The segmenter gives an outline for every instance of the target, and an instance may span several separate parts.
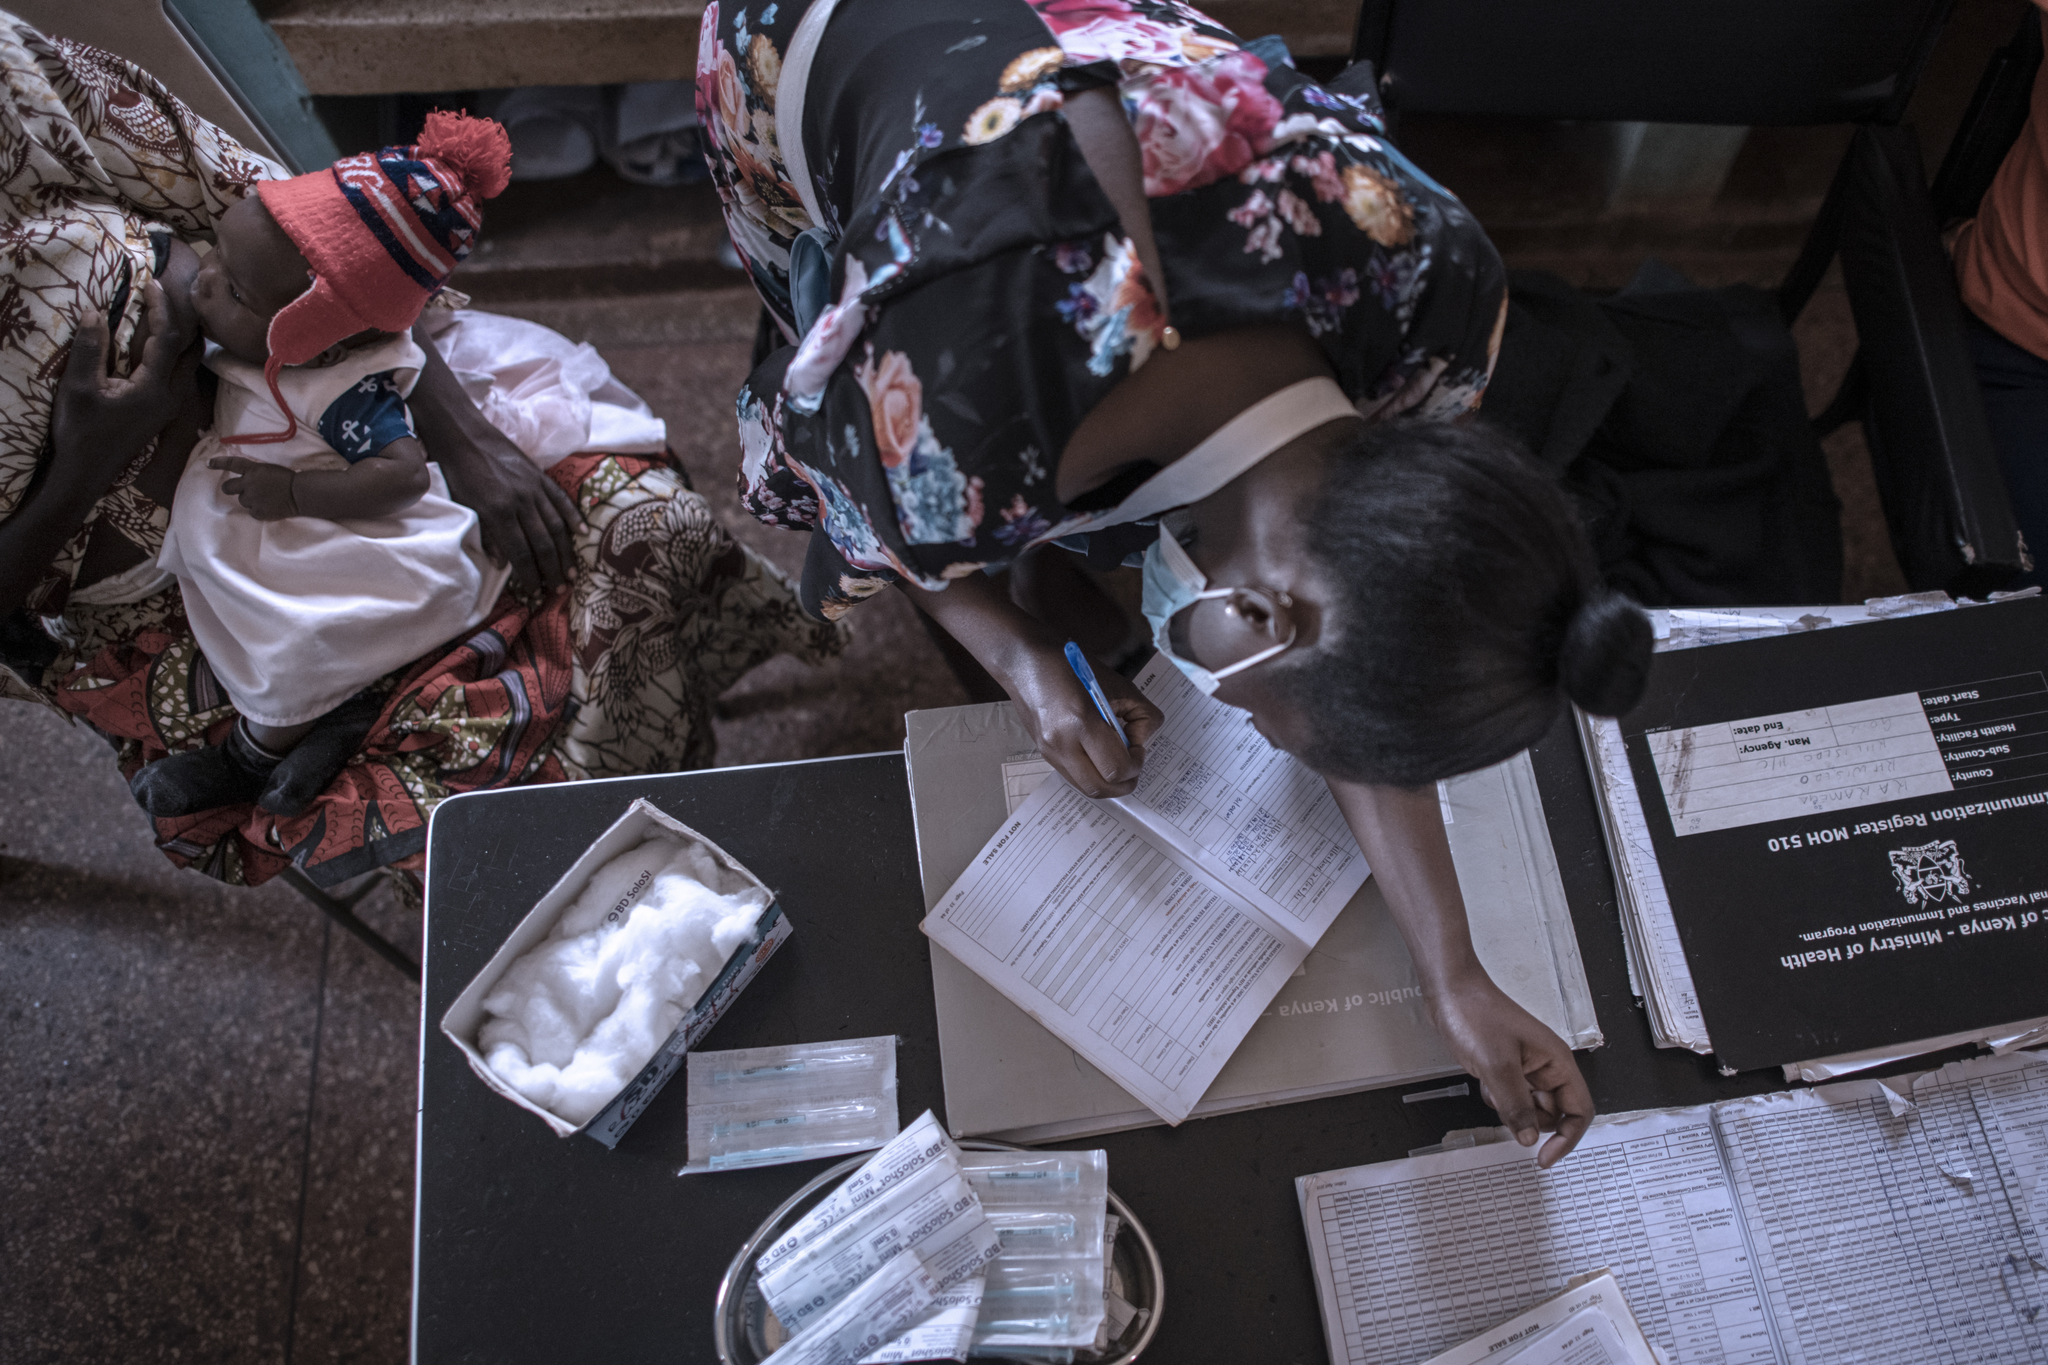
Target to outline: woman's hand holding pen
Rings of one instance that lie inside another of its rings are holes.
[[[1097,679],[1128,735],[1128,746],[1102,716],[1066,658],[1064,638],[1012,602],[1007,586],[978,573],[953,581],[944,591],[929,592],[904,582],[900,587],[924,612],[972,654],[1019,707],[1047,762],[1078,790],[1093,798],[1120,796],[1134,790],[1143,761],[1144,746],[1163,721],[1163,714],[1127,681],[1107,670],[1096,670]]]
[[[1135,789],[1143,762],[1145,744],[1163,721],[1163,714],[1123,677],[1103,668],[1095,675],[1129,739],[1128,747],[1104,719],[1065,657],[1063,645],[1035,642],[1002,680],[1038,741],[1041,756],[1084,795],[1099,798],[1124,795]]]

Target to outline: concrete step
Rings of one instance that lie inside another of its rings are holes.
[[[745,274],[720,264],[717,256],[726,236],[716,191],[707,183],[670,188],[630,185],[601,165],[576,177],[545,182],[515,182],[485,206],[485,233],[451,283],[482,301],[671,291],[747,284]]]
[[[690,77],[703,0],[258,0],[258,10],[284,42],[312,94],[324,95],[415,93],[542,84],[586,84]],[[1340,58],[1350,47],[1357,0],[1217,0],[1205,9],[1222,24],[1247,37],[1278,32],[1301,57]]]
[[[258,9],[283,41],[313,94],[354,95],[443,91],[541,84],[581,84],[685,78],[693,73],[702,0],[259,0]]]

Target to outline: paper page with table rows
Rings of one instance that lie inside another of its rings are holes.
[[[1508,1142],[1304,1177],[1297,1185],[1335,1365],[1403,1365],[1487,1329],[1592,1268],[1611,1267],[1646,1334],[1674,1365],[1811,1365],[1850,1358],[1867,1365],[2038,1361],[2048,1357],[2048,1254],[2040,1236],[2048,1193],[2048,1064],[2035,1055],[1961,1061],[1920,1077],[1907,1099],[1866,1080],[1681,1110],[1625,1115],[1597,1123],[1576,1151],[1550,1172],[1538,1171],[1528,1151]]]
[[[1274,994],[1307,955],[1310,945],[1284,933],[1199,871],[1185,868],[1158,835],[1112,805],[1095,803],[1063,782],[1045,782],[1031,795],[923,922],[928,935],[1169,1123],[1188,1116]]]
[[[1164,723],[1148,745],[1137,790],[1117,801],[1231,890],[1312,946],[1369,876],[1366,862],[1324,779],[1294,757],[1270,745],[1251,724],[1250,714],[1204,695],[1161,654],[1138,675],[1137,687],[1164,712]]]

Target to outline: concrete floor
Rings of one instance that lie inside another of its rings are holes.
[[[0,1365],[125,1358],[186,1361],[398,1361],[407,1342],[418,991],[281,885],[230,890],[166,864],[95,735],[50,713],[12,705],[0,719],[0,1094],[0,1357]],[[753,332],[750,294],[706,260],[705,204],[595,184],[571,192],[531,185],[527,208],[508,201],[499,268],[479,259],[479,295],[593,343],[665,419],[695,481],[745,541],[794,570],[802,542],[741,516],[731,489],[738,456],[730,406]],[[1514,265],[1552,268],[1578,284],[1613,287],[1652,249],[1704,282],[1774,282],[1791,260],[1839,146],[1834,134],[1758,135],[1711,213],[1682,223],[1603,218],[1566,133],[1444,125],[1416,129],[1410,147],[1481,212]],[[827,669],[772,662],[741,681],[721,703],[720,762],[741,763],[878,750],[900,744],[903,711],[964,700],[905,602],[887,594],[857,611],[857,643]],[[2018,0],[1966,0],[1924,84],[1919,109],[1929,144],[1939,150],[1987,51],[2016,21]],[[1844,509],[1848,600],[1900,589],[1857,433],[1851,427],[1827,446]],[[1845,300],[1831,284],[1797,326],[1810,397],[1829,395],[1855,344]],[[588,268],[613,212],[642,221],[598,290],[560,290],[558,267]],[[388,936],[417,942],[419,913],[382,890],[362,910]],[[580,224],[540,211],[580,203]]]

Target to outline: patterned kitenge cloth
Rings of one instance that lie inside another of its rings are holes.
[[[261,882],[294,862],[323,886],[381,866],[420,867],[429,813],[447,795],[502,786],[707,766],[713,758],[712,700],[750,667],[783,652],[815,663],[843,648],[843,632],[806,619],[787,580],[724,532],[705,503],[659,458],[586,452],[565,457],[547,471],[579,509],[572,588],[541,603],[504,596],[477,630],[379,681],[383,709],[361,752],[302,816],[282,820],[247,805],[156,823],[159,845],[172,860],[231,882]],[[116,363],[127,368],[143,282],[156,264],[151,229],[198,239],[257,179],[280,172],[195,115],[144,71],[110,54],[40,33],[0,13],[0,330],[0,521],[17,508],[47,450],[51,394],[82,311],[114,308]],[[48,632],[46,657],[0,665],[0,697],[55,706],[106,735],[124,776],[166,753],[224,739],[235,716],[190,633],[176,587],[125,605],[67,604],[86,538],[102,521],[154,557],[169,517],[122,478],[37,588],[32,610],[0,625]]]
[[[957,0],[938,12],[922,0],[845,0],[825,31],[804,97],[804,150],[824,224],[811,222],[777,143],[775,113],[784,57],[807,0],[743,7],[720,0],[705,8],[696,83],[705,144],[732,236],[764,301],[791,342],[764,361],[739,394],[743,500],[762,521],[813,532],[802,587],[805,608],[828,618],[902,578],[931,590],[1066,533],[1079,517],[1053,493],[1056,462],[1083,416],[1158,346],[1165,324],[1133,248],[1060,113],[1068,93],[1114,83],[1134,129],[1175,325],[1188,338],[1261,323],[1297,323],[1316,337],[1342,386],[1366,416],[1452,416],[1478,405],[1505,319],[1505,279],[1497,253],[1461,205],[1385,140],[1382,112],[1372,93],[1334,93],[1297,72],[1272,45],[1256,50],[1178,0]],[[836,239],[826,308],[800,337],[791,289],[791,244],[812,228]]]

